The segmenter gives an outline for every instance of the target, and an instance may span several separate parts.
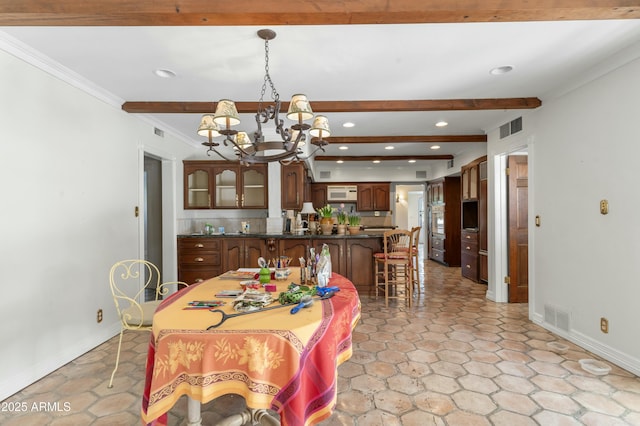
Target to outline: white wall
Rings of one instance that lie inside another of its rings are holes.
[[[141,206],[140,146],[151,145],[162,151],[175,152],[189,148],[167,136],[162,143],[154,139],[153,128],[126,114],[119,107],[106,104],[0,50],[0,118],[0,175],[2,202],[0,210],[0,279],[4,296],[0,298],[0,342],[0,401],[116,334],[119,328],[108,285],[108,269],[116,260],[140,256],[139,219],[134,216],[134,206]],[[97,324],[96,315],[98,308],[104,309],[104,322]]]
[[[540,109],[524,115],[523,134],[509,137],[511,142],[500,141],[496,132],[491,132],[488,146],[490,171],[496,164],[496,154],[527,145],[529,154],[529,177],[530,301],[533,320],[633,372],[640,375],[640,340],[638,336],[640,289],[636,263],[640,258],[640,201],[637,178],[640,143],[637,101],[640,97],[640,58],[602,77],[555,100],[546,101]],[[545,306],[569,314],[569,330],[565,332],[545,320]],[[490,224],[498,217],[495,179],[490,186]],[[489,292],[500,292],[500,268],[490,275]],[[490,252],[495,255],[501,233],[493,231],[490,235]],[[603,198],[610,202],[610,214],[600,215],[599,204]],[[608,317],[610,330],[606,335],[599,329],[600,317]],[[535,227],[533,223],[535,215],[540,215],[541,227]]]

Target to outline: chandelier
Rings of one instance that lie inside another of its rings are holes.
[[[295,122],[288,128],[284,128],[284,121],[279,117],[281,105],[280,98],[269,73],[269,40],[275,39],[276,33],[269,29],[261,29],[256,33],[265,42],[265,74],[255,119],[258,126],[251,139],[246,132],[236,130],[231,127],[241,124],[235,103],[228,99],[223,99],[218,102],[214,114],[204,114],[197,131],[198,135],[208,137],[207,141],[201,143],[208,148],[207,155],[214,153],[228,161],[234,161],[217,151],[220,144],[212,139],[223,134],[223,145],[233,147],[237,160],[243,164],[272,162],[277,161],[286,164],[308,158],[328,144],[326,137],[331,136],[327,117],[320,115],[314,117],[312,109],[306,96],[302,94],[296,94],[292,96],[286,117]],[[262,125],[271,121],[275,124],[275,131],[281,140],[273,141],[265,141]],[[302,147],[306,144],[307,130],[314,148],[308,156],[303,157]],[[264,97],[268,84],[273,104],[264,105]],[[312,119],[312,125],[306,123]]]

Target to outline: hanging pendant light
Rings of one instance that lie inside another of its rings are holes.
[[[221,135],[225,137],[222,142],[226,146],[233,147],[237,160],[244,164],[273,162],[290,163],[308,158],[328,144],[327,139],[331,133],[327,117],[321,115],[315,116],[305,94],[294,94],[291,99],[286,117],[294,122],[289,128],[284,128],[283,120],[279,118],[281,104],[278,93],[269,73],[269,41],[275,38],[276,33],[269,29],[261,29],[256,33],[265,42],[265,74],[255,119],[258,128],[253,133],[253,141],[246,133],[233,128],[241,123],[235,103],[228,99],[223,99],[218,102],[214,114],[204,114],[197,133],[209,139],[202,144],[208,147],[207,154],[215,153],[226,160],[231,160],[217,150],[220,144],[211,139]],[[266,141],[262,126],[270,121],[275,122],[275,132],[281,139],[274,141]],[[309,131],[310,143],[316,148],[307,157],[303,157],[301,148],[306,144],[307,137],[305,132]],[[264,97],[268,82],[274,104],[264,106]],[[306,122],[313,120],[311,125]]]

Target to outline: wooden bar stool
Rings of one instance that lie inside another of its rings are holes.
[[[411,228],[411,234],[412,238],[411,245],[412,276],[414,288],[417,288],[417,293],[421,294],[420,272],[419,257],[419,242],[421,226]]]
[[[389,299],[404,299],[410,308],[412,303],[413,283],[411,246],[412,241],[411,232],[407,230],[396,230],[385,231],[383,241],[384,252],[374,254],[376,299],[380,291],[384,292],[385,298],[385,306],[388,307]]]

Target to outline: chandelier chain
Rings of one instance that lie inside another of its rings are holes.
[[[271,97],[276,103],[279,102],[279,95],[271,78],[269,71],[269,40],[265,38],[265,74],[258,106],[258,110],[262,112],[262,105],[266,91],[267,82],[268,82],[271,90]]]

